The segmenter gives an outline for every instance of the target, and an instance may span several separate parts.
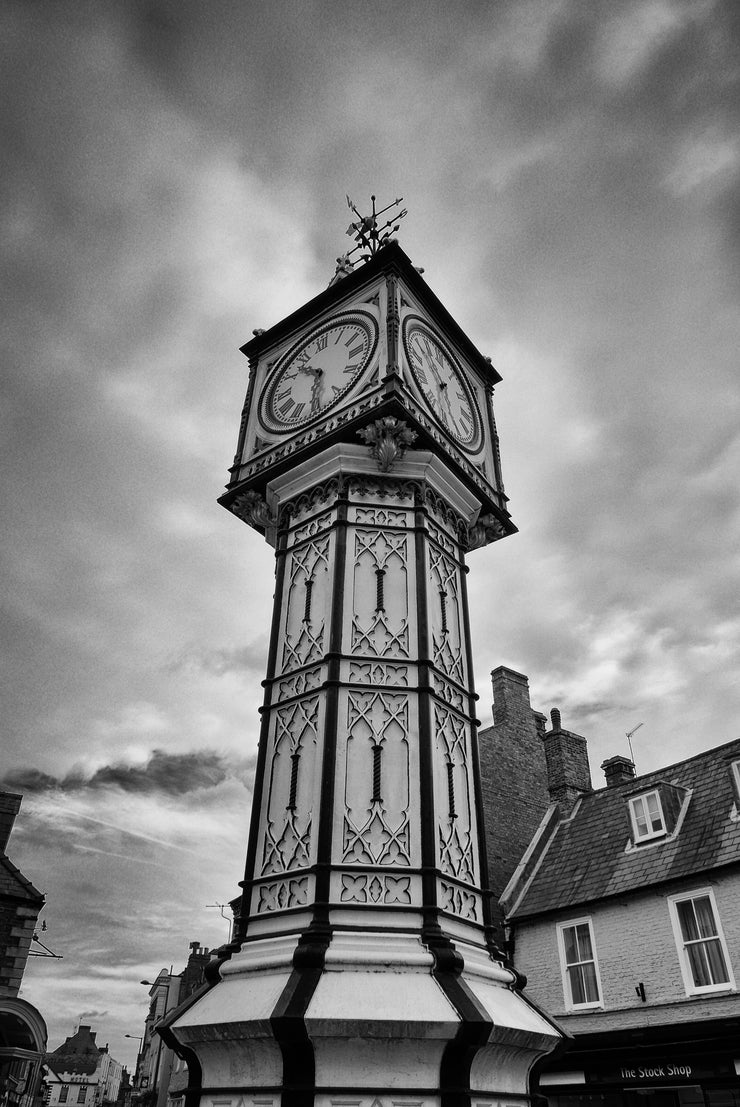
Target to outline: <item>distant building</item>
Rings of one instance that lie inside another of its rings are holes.
[[[740,739],[637,778],[631,760],[616,755],[603,763],[607,787],[592,791],[585,739],[561,728],[559,712],[552,712],[552,727],[540,734],[552,802],[546,810],[502,896],[509,950],[516,967],[530,978],[529,992],[574,1038],[568,1051],[544,1064],[539,1087],[553,1107],[738,1107],[740,1102],[740,1003],[736,974],[740,973]]]
[[[38,917],[46,899],[8,858],[6,850],[13,825],[21,804],[21,795],[0,791],[0,1102],[5,1107],[32,1107],[39,1094],[42,1060],[47,1044],[47,1028],[37,1009],[18,996]]]
[[[132,1101],[135,1107],[175,1107],[182,1102],[189,1082],[188,1066],[156,1032],[156,1026],[168,1013],[191,996],[203,984],[205,968],[211,958],[210,951],[195,941],[190,943],[190,951],[185,968],[177,975],[163,968],[150,986],[150,1007],[146,1019]]]
[[[87,1025],[80,1025],[75,1033],[45,1058],[45,1081],[47,1085],[47,1107],[62,1105],[73,1107],[101,1107],[117,1103],[123,1075],[123,1066],[109,1055],[107,1046],[101,1047],[96,1044],[96,1033]]]

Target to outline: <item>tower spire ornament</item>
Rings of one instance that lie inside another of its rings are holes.
[[[561,1040],[556,1027],[522,994],[520,981],[496,944],[488,900],[465,554],[515,532],[503,486],[491,396],[499,375],[452,318],[399,246],[388,238],[401,214],[380,227],[373,197],[373,213],[354,228],[364,263],[242,347],[251,367],[236,454],[221,504],[275,547],[274,604],[240,918],[234,940],[211,975],[211,987],[168,1016],[162,1032],[190,1065],[189,1107],[458,1107],[494,1107],[527,1101],[529,1070]]]
[[[357,244],[346,256],[351,257],[353,253],[360,251],[359,260],[368,261],[385,245],[391,241],[393,235],[399,230],[400,222],[408,213],[406,209],[397,211],[379,227],[378,222],[380,217],[403,203],[403,198],[397,198],[381,210],[376,210],[376,196],[371,194],[372,212],[364,217],[347,194],[346,198],[348,206],[357,219],[350,223],[346,233],[349,237],[354,238]]]

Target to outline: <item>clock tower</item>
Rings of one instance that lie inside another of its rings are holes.
[[[251,367],[237,450],[222,505],[265,537],[277,553],[274,605],[240,922],[230,958],[221,962],[210,989],[177,1011],[164,1032],[190,1064],[192,1104],[231,1107],[491,1107],[526,1100],[529,1070],[561,1038],[555,1026],[523,996],[520,982],[495,944],[487,895],[465,563],[467,552],[513,533],[502,481],[491,394],[499,376],[445,309],[399,246],[378,233],[374,211],[357,232],[370,249],[357,269],[344,262],[328,289],[242,347]]]

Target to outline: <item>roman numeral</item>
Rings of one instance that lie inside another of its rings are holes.
[[[317,337],[315,344],[316,348],[316,352],[320,352],[326,348],[328,344],[328,334],[325,333]]]
[[[345,329],[346,328],[342,327],[338,329],[336,337],[334,341],[334,345],[338,344],[341,339]]]
[[[351,359],[355,358],[362,353],[363,349],[363,344],[362,344],[349,351],[347,356]]]
[[[289,396],[282,405],[278,407],[279,414],[286,418],[288,413],[295,405],[295,400]]]

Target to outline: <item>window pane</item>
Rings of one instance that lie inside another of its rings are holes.
[[[704,896],[694,899],[693,902],[697,919],[698,928],[700,936],[704,938],[717,936],[717,930],[713,915],[711,902],[708,896]]]
[[[696,940],[700,937],[695,915],[694,910],[693,901],[689,900],[677,902],[676,907],[678,916],[684,941],[691,941]]]
[[[686,946],[686,951],[695,987],[704,987],[710,985],[712,981],[709,974],[709,969],[704,949],[703,943],[699,943],[691,944]]]
[[[713,939],[705,943],[705,947],[707,956],[712,983],[716,984],[729,982],[729,977],[726,966],[724,957],[719,939]]]
[[[657,794],[651,793],[646,797],[646,801],[651,824],[651,830],[662,829],[662,820]]]
[[[594,963],[589,963],[582,966],[584,991],[588,1002],[597,1002],[599,998],[595,966]]]
[[[638,836],[644,836],[648,831],[647,820],[643,801],[640,797],[633,802],[633,806],[637,831]]]
[[[581,966],[568,967],[568,977],[570,984],[572,1004],[581,1004],[587,1002],[586,990]]]
[[[563,929],[563,936],[566,965],[571,965],[579,960],[577,949],[576,934],[576,927],[568,927]]]
[[[593,960],[593,954],[589,927],[586,923],[577,925],[576,932],[578,951],[578,955],[575,959],[580,961]]]

